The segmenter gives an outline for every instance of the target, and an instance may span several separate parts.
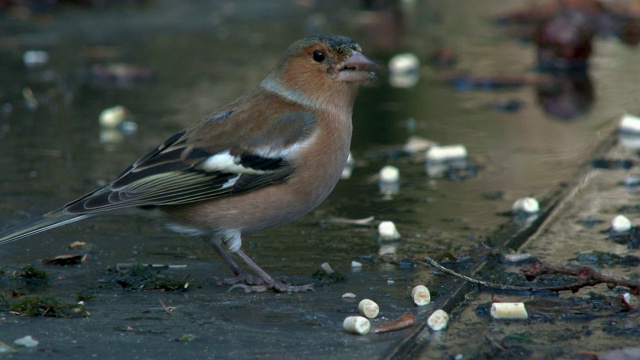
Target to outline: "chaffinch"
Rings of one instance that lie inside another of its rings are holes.
[[[286,284],[270,276],[241,250],[242,236],[290,221],[305,214],[320,204],[330,193],[340,177],[349,153],[352,130],[352,109],[360,84],[374,79],[375,75],[368,70],[375,65],[362,54],[360,46],[347,36],[319,35],[299,40],[290,46],[276,66],[256,88],[192,126],[170,137],[158,147],[140,158],[109,184],[42,216],[37,221],[0,233],[0,245],[107,212],[129,207],[155,208],[165,215],[173,230],[203,237],[230,267],[236,277],[224,281],[251,291],[299,292],[312,289],[312,284],[299,286]],[[232,259],[223,246],[243,260],[259,277],[249,275]]]

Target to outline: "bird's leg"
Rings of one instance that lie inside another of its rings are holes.
[[[223,283],[228,285],[243,284],[251,286],[260,285],[264,283],[263,279],[258,277],[253,276],[247,273],[243,268],[238,265],[224,249],[220,242],[215,239],[216,238],[206,239],[206,240],[214,249],[217,254],[224,260],[231,269],[235,276],[231,278],[227,278],[223,279]]]
[[[301,285],[298,286],[294,285],[285,284],[281,281],[273,278],[253,261],[249,256],[240,249],[235,252],[263,281],[263,285],[249,285],[239,284],[235,285],[231,288],[240,287],[244,289],[246,293],[255,292],[263,292],[269,289],[278,292],[285,292],[289,293],[298,292],[303,292],[313,290],[313,284]]]
[[[253,276],[249,274],[233,260],[224,248],[223,244],[228,245],[240,240],[240,233],[236,231],[229,231],[231,232],[216,235],[205,239],[214,249],[219,256],[227,263],[236,277],[224,279],[224,284],[235,285],[230,288],[231,290],[237,287],[243,288],[245,292],[263,292],[270,289],[277,292],[302,292],[314,289],[312,284],[298,286],[286,284],[281,281],[272,277],[255,263],[250,257],[239,248],[240,242],[236,244],[238,248],[235,252],[258,276]]]

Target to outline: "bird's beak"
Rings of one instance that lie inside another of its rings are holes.
[[[375,73],[368,69],[377,67],[377,65],[372,61],[359,52],[353,51],[351,55],[342,63],[337,68],[338,74],[335,80],[349,82],[361,82],[373,80],[376,78]]]

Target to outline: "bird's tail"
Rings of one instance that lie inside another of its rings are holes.
[[[90,216],[87,214],[71,214],[51,213],[43,216],[34,221],[25,224],[14,228],[12,228],[0,233],[0,245],[1,245],[52,229],[85,219]]]

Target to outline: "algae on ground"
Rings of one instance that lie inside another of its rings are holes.
[[[7,311],[17,315],[36,316],[65,317],[84,317],[89,316],[86,306],[76,303],[71,303],[50,295],[21,295],[17,296],[13,295],[0,294],[0,311],[4,312]]]
[[[160,273],[160,270],[155,270],[151,267],[141,263],[136,263],[126,270],[111,270],[118,274],[116,281],[123,289],[133,291],[154,290],[177,291],[184,291],[190,286],[190,276],[188,275],[183,279],[178,279]]]

